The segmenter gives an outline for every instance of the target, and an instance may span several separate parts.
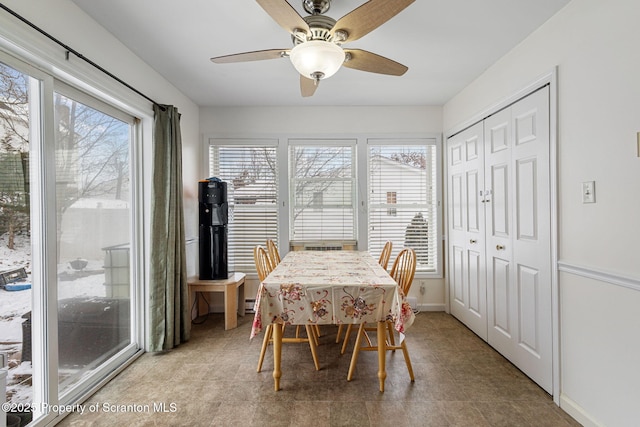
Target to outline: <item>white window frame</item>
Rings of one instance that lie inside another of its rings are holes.
[[[442,138],[440,134],[425,134],[421,135],[401,135],[397,137],[390,137],[389,135],[379,136],[374,136],[367,138],[361,151],[365,158],[366,168],[367,173],[360,180],[360,184],[364,189],[360,192],[366,195],[364,202],[366,205],[366,211],[364,217],[367,225],[360,236],[365,239],[367,246],[369,235],[369,209],[370,209],[368,197],[370,193],[369,186],[370,167],[369,156],[371,146],[409,146],[413,145],[418,146],[435,146],[435,187],[436,209],[435,218],[436,226],[434,243],[434,248],[436,259],[433,271],[417,271],[415,276],[417,279],[426,278],[442,278],[443,266],[442,229],[443,231],[442,190],[442,156],[441,152],[442,142]]]
[[[351,237],[346,237],[338,239],[330,238],[329,241],[352,241],[357,239],[358,233],[358,219],[357,208],[358,204],[357,183],[358,178],[357,157],[357,139],[349,138],[323,138],[292,138],[287,140],[287,150],[290,157],[292,148],[305,146],[312,147],[351,147],[351,175],[347,178],[341,178],[340,181],[351,181],[352,206],[354,230]],[[296,178],[293,175],[294,171],[290,169],[292,160],[289,156],[289,175],[287,176],[289,204],[289,224],[287,224],[289,235],[292,236],[294,227],[293,221],[295,207],[295,194],[290,190],[296,187],[294,183]],[[312,205],[311,209],[318,209],[318,207]],[[294,237],[292,240],[297,241],[302,240]],[[302,239],[306,241],[310,239]],[[317,240],[313,239],[314,243]]]
[[[269,139],[278,144],[278,160],[279,164],[278,195],[278,234],[279,250],[282,257],[289,251],[292,240],[289,235],[291,207],[291,196],[289,192],[290,183],[289,176],[289,150],[292,142],[313,144],[350,141],[355,144],[355,155],[354,159],[355,183],[354,201],[356,215],[355,219],[357,250],[368,251],[368,228],[369,224],[368,215],[368,156],[369,142],[382,140],[386,143],[392,141],[400,145],[407,145],[409,141],[425,140],[436,147],[436,190],[437,194],[436,235],[435,248],[437,256],[435,271],[431,272],[417,272],[415,278],[420,279],[427,278],[431,279],[443,277],[443,266],[444,254],[442,245],[443,241],[442,182],[442,135],[435,133],[400,134],[397,135],[381,134],[334,135],[330,134],[297,135],[279,134],[211,134],[203,136],[207,154],[210,146],[215,140],[234,141],[232,140]],[[208,154],[203,157],[204,170],[209,170],[209,160]]]
[[[283,167],[280,149],[280,142],[277,138],[261,137],[232,138],[211,136],[207,138],[207,154],[205,157],[207,161],[206,170],[215,177],[218,160],[211,158],[211,154],[215,147],[228,147],[257,148],[268,147],[276,149],[277,174],[276,179],[276,191],[277,197],[276,201],[277,217],[277,238],[276,243],[282,256],[285,252],[283,245],[278,243],[282,241],[282,214],[281,203],[282,197],[281,193],[282,187],[282,171]],[[229,223],[233,221],[234,204],[231,202],[229,207]],[[253,279],[257,279],[254,268],[243,272]],[[232,201],[234,194],[229,194],[228,199]],[[266,248],[266,241],[258,243]],[[235,265],[229,267],[235,269]],[[234,191],[231,186],[230,191]],[[286,173],[286,166],[284,166],[285,171]]]

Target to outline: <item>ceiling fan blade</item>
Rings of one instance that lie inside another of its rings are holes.
[[[332,34],[339,30],[346,31],[348,35],[345,42],[352,42],[362,37],[388,21],[416,0],[370,0],[352,11],[338,20],[331,31]]]
[[[318,84],[312,79],[307,78],[302,75],[300,75],[300,85],[301,93],[303,97],[308,97],[312,96],[315,92],[317,88]]]
[[[283,28],[290,33],[293,34],[296,29],[303,30],[308,34],[311,32],[308,24],[290,4],[285,0],[256,0],[259,5]]]
[[[344,49],[349,58],[342,64],[346,67],[358,70],[381,74],[400,76],[404,74],[409,68],[397,62],[379,55],[360,49]]]
[[[210,59],[215,63],[228,63],[243,62],[263,60],[275,59],[283,57],[283,52],[287,52],[291,49],[269,49],[271,50],[266,50],[247,52],[216,57]]]

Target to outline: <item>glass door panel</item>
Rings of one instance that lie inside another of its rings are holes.
[[[6,399],[16,407],[24,405],[30,405],[33,401],[32,374],[33,363],[42,363],[32,358],[31,322],[32,298],[31,214],[29,162],[30,146],[30,76],[0,62],[0,349],[3,365],[9,368],[7,380]]]
[[[131,305],[130,258],[131,228],[130,153],[131,125],[89,104],[80,96],[80,101],[61,93],[54,93],[54,104],[56,160],[56,182],[58,310],[58,338],[59,392],[64,392],[79,382],[96,368],[131,343]]]

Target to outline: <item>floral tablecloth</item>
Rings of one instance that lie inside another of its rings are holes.
[[[275,322],[289,324],[356,324],[389,320],[393,321],[396,330],[402,333],[413,323],[414,314],[397,284],[368,252],[348,251],[294,251],[288,253],[277,267],[260,285],[255,305],[255,315],[251,335],[251,339],[261,332],[263,325]]]

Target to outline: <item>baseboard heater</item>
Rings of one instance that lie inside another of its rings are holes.
[[[352,250],[356,250],[357,246],[357,241],[290,241],[290,250],[295,251],[329,251]]]

